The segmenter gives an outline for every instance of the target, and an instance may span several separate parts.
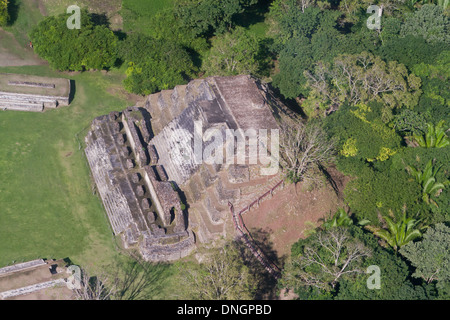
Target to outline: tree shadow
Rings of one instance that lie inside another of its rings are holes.
[[[233,18],[233,22],[239,26],[247,28],[254,24],[265,21],[265,14],[269,11],[270,5],[272,1],[270,0],[260,0],[258,3],[247,9],[243,13],[235,15]]]
[[[264,267],[251,252],[243,241],[238,241],[239,248],[245,264],[249,268],[251,273],[259,277],[258,282],[257,291],[255,299],[260,300],[272,300],[277,298],[278,280],[270,273]],[[286,259],[286,256],[279,257],[274,249],[273,244],[269,239],[269,236],[272,230],[252,229],[250,239],[257,249],[261,251],[267,259],[281,269]]]
[[[74,80],[69,80],[70,84],[69,100],[69,104],[72,103],[73,100],[75,96],[76,90],[76,85]]]
[[[16,0],[9,0],[8,6],[7,8],[9,17],[7,25],[10,26],[14,24],[18,17],[18,14],[20,9],[20,5],[18,1]]]
[[[117,290],[114,299],[119,300],[149,300],[159,295],[164,288],[166,280],[172,275],[167,263],[153,263],[147,262],[138,257],[133,254],[130,254],[129,258],[114,265],[110,266],[113,275],[121,280],[116,282]]]
[[[89,13],[89,16],[94,25],[99,26],[104,26],[108,28],[109,30],[110,26],[110,22],[109,19],[106,15],[105,13]]]

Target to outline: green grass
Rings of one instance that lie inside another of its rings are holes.
[[[123,98],[116,97],[106,91],[109,87],[112,92],[120,89],[121,74],[117,73],[105,75],[98,72],[78,74],[69,77],[77,83],[75,98],[70,106],[41,113],[32,113],[8,111],[0,113],[0,266],[8,264],[14,261],[27,260],[39,257],[48,258],[62,258],[69,257],[75,262],[90,263],[109,258],[115,251],[113,238],[105,212],[98,197],[92,194],[89,170],[83,151],[80,145],[91,122],[95,117],[116,110],[121,110],[130,104]],[[63,77],[68,77],[66,74],[53,72],[46,66],[30,67],[0,68],[0,72],[23,73]]]
[[[82,8],[87,7],[94,12],[99,13],[105,13],[109,15],[116,13],[120,8],[121,4],[121,0],[41,0],[46,8],[48,15],[57,15],[66,12],[67,7],[71,5],[76,5]]]
[[[149,28],[149,21],[155,14],[164,9],[169,8],[173,5],[174,0],[122,0],[122,7],[121,14],[123,18],[123,26],[125,31],[130,32],[128,31],[139,32],[147,35],[147,31]]]
[[[4,29],[13,33],[15,38],[22,46],[26,46],[29,40],[28,35],[32,28],[40,22],[44,17],[41,13],[37,1],[23,0],[14,0],[12,2],[16,8],[13,18],[14,20],[12,25],[4,28]]]

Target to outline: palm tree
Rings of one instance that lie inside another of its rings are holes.
[[[384,240],[396,251],[400,247],[413,240],[418,238],[422,236],[421,229],[417,227],[420,221],[413,218],[407,218],[406,212],[404,209],[402,216],[397,221],[387,216],[382,217],[385,222],[386,222],[387,226],[385,229],[372,226],[367,226],[365,227],[375,235]]]
[[[413,137],[420,147],[431,148],[442,148],[447,146],[450,144],[450,140],[447,136],[443,127],[445,122],[446,121],[442,120],[436,125],[432,125],[434,124],[427,123],[427,132],[423,136],[418,135],[414,135]]]
[[[423,188],[423,200],[428,204],[431,202],[437,206],[436,202],[429,197],[432,195],[436,195],[439,190],[444,189],[448,181],[443,182],[445,183],[436,182],[436,175],[441,167],[434,167],[431,160],[426,164],[426,165],[423,171],[413,166],[409,166],[406,168],[409,172]]]
[[[343,208],[339,208],[337,212],[329,219],[324,222],[322,226],[325,230],[329,230],[330,228],[335,227],[348,226],[353,225],[353,221]]]

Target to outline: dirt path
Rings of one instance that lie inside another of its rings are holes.
[[[289,255],[292,244],[305,236],[304,232],[313,226],[319,224],[319,220],[331,212],[335,212],[338,207],[343,206],[343,202],[329,185],[318,190],[310,191],[302,191],[301,184],[297,185],[297,192],[293,184],[289,184],[282,190],[276,192],[273,198],[265,200],[258,208],[245,213],[242,216],[245,224],[252,234],[254,238],[264,239],[263,244],[269,251],[273,251],[279,259]],[[346,181],[339,181],[338,186],[339,190],[343,190]],[[337,173],[332,173],[340,180],[344,178]]]

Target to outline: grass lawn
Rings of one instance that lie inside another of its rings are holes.
[[[115,252],[113,239],[104,210],[98,197],[92,194],[89,168],[80,145],[91,122],[95,117],[116,110],[121,110],[132,103],[123,98],[116,97],[109,93],[120,89],[121,74],[117,72],[107,76],[98,72],[73,75],[69,78],[75,80],[76,88],[75,98],[70,106],[39,113],[16,112],[12,111],[0,112],[0,266],[8,264],[13,261],[30,260],[38,257],[49,258],[59,258],[70,257],[73,261],[85,264],[108,258]],[[46,66],[0,68],[0,72],[23,73],[51,76],[70,77],[66,74],[53,72]]]
[[[119,252],[106,213],[98,196],[93,194],[89,168],[84,153],[84,138],[92,120],[96,117],[115,110],[120,111],[132,104],[121,87],[122,72],[115,70],[107,74],[96,72],[72,74],[54,72],[46,66],[17,67],[0,68],[0,72],[33,74],[45,76],[68,77],[76,82],[75,98],[69,106],[40,113],[32,113],[0,110],[0,267],[17,262],[41,258],[70,258],[72,262],[95,271],[119,259]],[[181,261],[174,264],[153,265],[148,281],[152,299],[175,299],[178,285],[176,278]]]

